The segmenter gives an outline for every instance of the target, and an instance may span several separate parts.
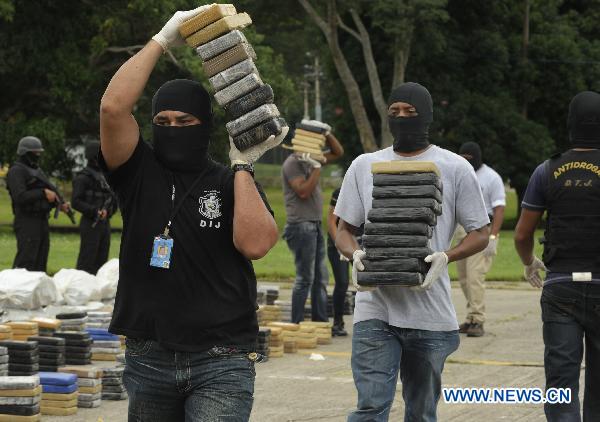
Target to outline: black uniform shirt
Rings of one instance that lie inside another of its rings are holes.
[[[44,190],[40,183],[29,183],[31,178],[30,174],[24,166],[29,167],[27,163],[20,159],[21,165],[14,165],[8,170],[6,181],[7,185],[12,201],[13,214],[25,213],[29,214],[32,212],[46,214],[53,206],[47,202]],[[45,177],[44,173],[40,170],[31,169],[32,172],[37,171]]]
[[[258,328],[256,314],[256,279],[252,264],[233,245],[233,208],[234,204],[233,171],[215,162],[203,175],[173,220],[170,234],[174,240],[169,270],[149,266],[154,237],[163,233],[172,209],[172,179],[175,185],[175,204],[179,203],[198,176],[194,174],[171,173],[158,162],[151,147],[140,138],[132,157],[124,164],[108,175],[108,180],[118,196],[123,218],[119,281],[113,317],[110,328],[111,332],[137,338],[152,339],[173,350],[196,351],[206,350],[214,346],[227,346],[254,349]]]

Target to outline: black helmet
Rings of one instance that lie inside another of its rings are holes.
[[[26,136],[21,139],[18,144],[17,151],[17,155],[21,156],[29,152],[42,152],[44,151],[41,140],[39,138],[32,136]]]

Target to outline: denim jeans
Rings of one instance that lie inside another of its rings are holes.
[[[581,422],[580,403],[578,398],[580,373],[585,341],[585,381],[583,415],[583,422],[600,421],[600,285],[592,285],[576,282],[560,282],[543,287],[541,301],[544,343],[545,347],[544,360],[546,379],[546,388],[571,388],[571,404],[545,404],[544,409],[548,422]]]
[[[210,350],[196,353],[178,352],[166,349],[154,341],[127,338],[126,363],[123,379],[129,398],[128,422],[187,422],[248,421],[252,410],[255,376],[254,355],[230,348],[216,347]]]
[[[404,422],[433,422],[437,420],[436,411],[441,392],[441,376],[446,358],[459,347],[459,331],[429,331],[394,327],[380,320],[373,319],[356,323],[353,330],[351,365],[355,384],[358,391],[357,410],[348,416],[348,422],[369,421],[387,421],[395,395],[398,373],[402,383],[403,398],[405,403]]]
[[[296,278],[292,294],[292,322],[297,323],[304,320],[304,309],[309,291],[311,292],[312,316],[312,321],[328,321],[327,306],[327,295],[328,273],[325,258],[325,243],[320,222],[302,222],[298,223],[286,224],[284,231],[284,237],[295,258]]]
[[[334,322],[343,322],[344,308],[346,298],[346,294],[348,290],[350,273],[350,262],[340,260],[340,253],[334,245],[328,245],[327,252],[329,261],[331,265],[335,282],[335,285],[333,293],[333,304]]]

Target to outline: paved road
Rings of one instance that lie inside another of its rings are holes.
[[[519,289],[502,289],[503,283],[494,283],[495,289],[488,289],[488,321],[485,326],[487,333],[483,338],[472,338],[462,337],[459,350],[451,356],[444,371],[443,386],[478,387],[544,387],[543,354],[539,301],[539,291],[523,288],[522,284]],[[290,355],[258,365],[254,407],[251,420],[256,422],[277,421],[343,421],[355,405],[356,395],[349,363],[351,341],[349,337],[344,339],[336,339],[332,345],[322,346],[314,352],[321,354],[326,360],[318,361],[310,360],[310,352]],[[455,405],[441,402],[439,406],[439,420],[468,422],[519,421],[545,421],[541,405],[520,404],[510,405],[479,405],[475,404]],[[103,402],[101,409],[80,410],[77,416],[65,418],[43,418],[49,421],[97,421],[100,416],[104,422],[118,422],[126,420],[126,402]],[[399,385],[390,420],[402,420],[404,409]],[[464,317],[465,302],[459,288],[453,288],[453,296],[459,318]],[[351,318],[347,317],[347,325],[351,326]],[[282,291],[283,296],[288,295],[289,291]]]

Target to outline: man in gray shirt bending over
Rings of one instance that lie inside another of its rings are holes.
[[[450,283],[447,268],[448,262],[463,259],[484,249],[488,242],[488,217],[477,178],[472,167],[463,157],[428,143],[428,128],[433,119],[432,99],[427,89],[417,83],[405,83],[393,91],[388,102],[389,123],[394,139],[394,146],[372,153],[364,154],[355,159],[346,173],[334,213],[340,218],[335,246],[353,262],[352,280],[357,289],[353,334],[351,367],[358,394],[357,410],[349,416],[349,421],[387,421],[395,393],[398,373],[400,370],[405,406],[405,422],[434,421],[441,390],[441,375],[446,358],[458,348],[459,342],[457,317],[451,300]],[[391,160],[422,161],[434,162],[440,171],[443,187],[442,215],[438,217],[429,246],[434,252],[424,260],[432,264],[423,284],[414,288],[392,287],[379,287],[367,291],[356,283],[357,271],[365,270],[362,261],[366,253],[358,247],[354,234],[358,227],[367,221],[367,213],[371,209],[373,185],[371,163]],[[454,248],[448,249],[457,223],[462,225],[469,234]]]
[[[322,163],[312,158],[307,154],[292,153],[283,163],[282,172],[283,186],[287,219],[283,236],[295,257],[296,277],[292,295],[292,322],[298,323],[304,319],[304,309],[309,290],[311,291],[312,314],[312,321],[328,321],[327,306],[327,292],[328,276],[326,264],[326,249],[321,224],[323,209],[323,202],[319,182]],[[322,125],[325,129],[326,142],[330,150],[324,154],[326,162],[332,162],[343,155],[343,148],[337,139],[330,133],[331,127],[323,123],[315,121],[309,121],[314,125]]]

